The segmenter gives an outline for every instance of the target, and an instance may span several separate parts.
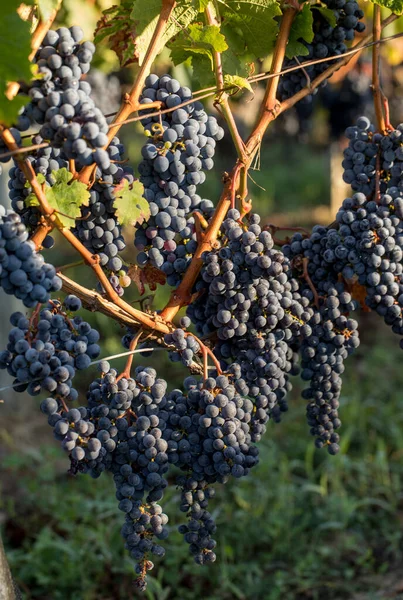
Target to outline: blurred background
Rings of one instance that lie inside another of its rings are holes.
[[[218,525],[217,563],[203,568],[194,563],[175,526],[180,523],[179,496],[174,487],[167,493],[163,506],[170,518],[171,534],[166,544],[166,557],[155,564],[145,596],[148,600],[322,600],[403,598],[403,372],[398,341],[374,314],[360,313],[362,345],[347,364],[341,400],[342,438],[340,454],[334,457],[315,449],[305,421],[305,402],[300,398],[301,384],[297,379],[289,399],[290,409],[280,424],[271,424],[260,446],[261,462],[249,477],[218,488],[212,510]],[[24,599],[59,600],[120,600],[140,597],[132,585],[133,565],[123,548],[120,530],[123,519],[117,508],[113,483],[106,474],[98,480],[67,475],[68,461],[39,410],[39,400],[6,388],[13,382],[5,372],[0,372],[0,525],[10,567]],[[249,194],[263,221],[286,227],[331,223],[338,206],[349,192],[341,178],[343,132],[360,114],[372,115],[370,56],[364,54],[319,91],[311,103],[301,104],[278,119],[270,128],[249,181]],[[133,79],[136,67],[120,69],[115,56],[106,46],[99,47],[90,76],[94,98],[105,113],[114,112]],[[383,48],[382,85],[390,100],[393,124],[403,121],[402,85],[403,81],[402,44],[396,41]],[[81,24],[90,40],[100,13],[110,2],[65,0],[57,25]],[[220,194],[222,173],[231,169],[236,157],[228,135],[219,144],[215,166],[203,188],[203,196],[216,202]],[[234,111],[241,134],[247,136],[265,89],[256,86],[253,95],[246,93],[233,101]],[[120,352],[123,329],[100,314],[84,314],[102,334],[102,357]],[[160,351],[155,357],[136,359],[137,364],[153,365],[172,387],[180,386],[185,371]],[[129,124],[120,131],[131,164],[136,167],[144,139],[139,125]],[[0,349],[6,346],[10,313],[23,307],[1,292]],[[186,66],[170,70],[169,51],[164,51],[157,60],[156,73],[168,71],[186,85],[192,84]],[[78,260],[68,247],[59,242],[45,257],[57,267]],[[166,285],[146,293],[148,305],[155,310],[166,303],[170,290]],[[66,274],[90,288],[92,275],[83,266],[69,269]],[[76,384],[82,400],[96,370],[80,373]],[[134,263],[133,231],[126,230],[126,261]],[[7,168],[0,180],[1,203],[7,205]],[[139,302],[134,283],[125,296],[132,302]],[[397,31],[395,26],[384,33],[389,36]],[[259,66],[266,71],[269,63]]]

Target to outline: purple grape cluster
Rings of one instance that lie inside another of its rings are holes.
[[[12,211],[6,211],[4,207],[0,205],[0,285],[6,293],[10,294],[23,301],[25,306],[32,307],[38,303],[45,303],[49,300],[51,293],[60,290],[62,283],[53,266],[45,262],[43,256],[37,253],[33,242],[28,241],[29,234],[19,215]]]
[[[306,49],[305,55],[287,59],[283,62],[283,69],[301,64],[303,68],[285,74],[281,76],[278,88],[278,98],[282,101],[291,97],[304,88],[308,86],[310,82],[321,74],[335,62],[333,61],[326,61],[313,65],[304,67],[304,61],[329,58],[340,55],[347,51],[346,42],[353,40],[356,32],[360,33],[365,30],[365,24],[360,20],[364,17],[364,12],[355,0],[324,0],[323,5],[311,5],[312,12],[314,37],[311,44],[302,39],[298,40]],[[321,10],[323,6],[327,9],[333,11],[336,22],[335,26],[331,25]],[[312,95],[317,94],[317,89],[312,93],[299,102],[308,103],[312,102]]]
[[[199,100],[164,115],[161,122],[160,116],[148,117],[141,121],[149,141],[142,148],[142,160],[139,165],[140,179],[145,187],[144,197],[149,201],[151,217],[142,227],[137,229],[134,243],[139,252],[137,260],[141,267],[149,262],[164,272],[170,285],[176,286],[180,281],[197,247],[195,228],[195,220],[191,213],[197,209],[207,220],[211,215],[214,207],[211,201],[202,199],[197,192],[197,187],[205,181],[205,171],[213,169],[216,141],[222,139],[224,133],[214,117],[207,115]],[[151,102],[161,101],[161,109],[173,108],[192,98],[192,94],[189,88],[181,86],[179,82],[168,75],[160,77],[153,74],[146,79],[141,101],[145,106]]]
[[[80,166],[89,165],[94,162],[103,169],[108,169],[110,162],[109,154],[102,148],[107,144],[108,125],[105,117],[92,100],[90,84],[81,77],[89,71],[95,47],[91,42],[82,42],[83,32],[80,27],[74,26],[69,29],[62,27],[56,31],[50,30],[45,37],[42,46],[38,49],[35,60],[40,78],[34,81],[29,92],[31,101],[25,109],[22,118],[30,122],[42,125],[40,132],[42,138],[51,142],[53,148],[62,148],[67,158],[76,160]]]
[[[77,315],[71,319],[65,312],[75,312],[81,308],[81,302],[76,296],[66,296],[63,306],[58,300],[52,300],[31,321],[20,312],[13,313],[10,320],[13,327],[10,332],[7,349],[0,354],[0,369],[6,369],[15,379],[14,383],[16,391],[25,391],[34,396],[44,391],[50,393],[57,405],[60,398],[71,401],[77,399],[77,391],[71,386],[76,370],[85,370],[99,354],[99,333]]]

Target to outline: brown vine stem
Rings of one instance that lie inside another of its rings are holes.
[[[31,38],[31,52],[28,57],[29,62],[33,60],[37,51],[41,45],[45,36],[51,27],[56,17],[58,11],[61,5],[62,0],[59,0],[57,7],[53,9],[49,17],[46,21],[40,20]],[[16,96],[20,88],[20,84],[17,82],[10,82],[7,87],[6,94],[5,94],[8,99],[11,100]]]
[[[213,62],[218,94],[216,102],[220,107],[223,115],[227,123],[239,160],[243,161],[245,150],[245,145],[240,135],[230,106],[227,92],[224,89],[224,78],[222,64],[221,53],[213,50]],[[213,26],[220,26],[220,18],[216,7],[210,2],[205,9],[205,14],[208,25]]]
[[[273,77],[268,82],[264,99],[262,105],[262,112],[259,117],[259,120],[262,119],[262,113],[273,113],[275,116],[276,107],[279,103],[276,97],[278,85],[280,80],[280,73],[282,68],[285,56],[286,48],[292,24],[295,17],[299,9],[292,7],[290,7],[285,10],[281,23],[277,41],[274,51],[270,72]],[[277,74],[279,76],[273,76]]]
[[[45,219],[43,219],[34,232],[30,239],[35,245],[35,247],[38,251],[42,246],[42,244],[47,235],[53,230],[53,226],[47,223]]]
[[[205,251],[210,251],[214,248],[221,225],[232,202],[235,197],[236,189],[239,179],[239,174],[243,164],[238,162],[232,172],[228,177],[220,200],[201,241],[198,246],[181,283],[176,290],[174,290],[168,303],[161,313],[161,317],[170,323],[182,306],[189,303],[192,295],[192,289],[202,266],[202,256]]]
[[[131,369],[134,357],[134,354],[131,354],[127,359],[125,367],[123,371],[119,375],[116,380],[117,381],[123,378],[129,379],[131,375]],[[144,332],[142,328],[140,328],[136,335],[132,338],[129,348],[129,352],[135,350],[140,339]]]
[[[121,126],[119,122],[124,121],[135,111],[139,109],[139,98],[146,78],[159,51],[159,45],[167,24],[176,5],[176,0],[163,0],[161,10],[158,21],[144,59],[130,92],[125,98],[117,114],[114,118],[108,132],[108,144],[104,147],[107,148],[113,138],[118,132]],[[89,184],[95,165],[90,165],[83,168],[79,174],[78,179],[87,185]]]
[[[120,298],[113,288],[99,263],[99,257],[91,254],[88,250],[75,236],[70,229],[64,228],[57,216],[55,209],[50,206],[43,190],[37,179],[31,163],[27,160],[17,160],[17,163],[33,190],[39,202],[41,211],[45,220],[58,229],[63,236],[81,256],[85,262],[91,267],[104,289],[108,299],[143,325],[149,329],[155,329],[165,333],[169,332],[170,328],[166,325],[160,317],[156,315],[152,316],[137,310]],[[11,132],[7,129],[1,129],[1,136],[7,147],[14,150],[18,147]]]
[[[372,52],[372,83],[374,103],[374,107],[379,131],[383,134],[386,130],[386,126],[383,108],[382,95],[380,81],[380,44],[374,44]],[[381,24],[381,7],[374,3],[373,10],[373,37],[374,41],[379,41],[381,38],[381,33],[382,29]]]

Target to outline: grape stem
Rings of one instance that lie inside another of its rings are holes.
[[[215,76],[217,88],[217,94],[216,103],[220,106],[222,114],[228,126],[239,160],[243,162],[245,151],[245,145],[239,133],[228,99],[228,94],[224,88],[224,78],[222,64],[221,53],[217,51],[212,51]],[[219,26],[221,21],[217,6],[210,2],[205,9],[205,15],[208,26]]]
[[[47,222],[42,216],[40,223],[31,237],[30,240],[34,243],[37,250],[41,249],[43,241],[49,233],[53,230],[53,226]]]
[[[125,367],[123,371],[119,375],[116,380],[117,381],[123,378],[129,379],[131,375],[131,369],[133,361],[134,354],[130,354],[127,359]],[[129,351],[135,350],[140,339],[144,332],[143,328],[140,328],[137,333],[130,342]]]
[[[381,133],[386,133],[386,124],[383,110],[382,95],[380,81],[380,44],[374,44],[372,52],[372,83],[374,106],[378,128]],[[381,38],[381,33],[382,29],[381,24],[381,6],[374,4],[373,9],[373,37],[374,41],[379,41]]]
[[[190,332],[185,332],[185,337],[192,336],[199,344],[202,352],[204,369],[205,377],[206,379],[208,376],[208,356],[210,356],[216,368],[218,375],[222,375],[222,370],[218,360],[211,349],[203,343],[201,339],[197,337],[194,333]]]
[[[108,132],[108,142],[104,148],[105,150],[117,134],[121,126],[120,122],[125,120],[135,111],[139,109],[139,98],[143,88],[145,80],[149,73],[153,63],[160,50],[160,41],[165,31],[168,22],[176,5],[176,0],[162,0],[162,6],[158,21],[147,49],[145,56],[138,73],[135,81],[129,93],[125,97],[119,110],[112,122]],[[84,167],[80,172],[78,176],[78,180],[88,185],[96,164]]]

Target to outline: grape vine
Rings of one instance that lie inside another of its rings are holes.
[[[10,70],[5,101],[13,117],[4,116],[0,99],[1,162],[14,161],[7,174],[11,209],[0,208],[0,286],[33,311],[13,312],[7,346],[0,354],[0,368],[13,377],[12,389],[41,397],[40,408],[70,461],[70,474],[99,477],[106,471],[112,474],[119,509],[123,514],[121,535],[135,566],[136,586],[144,592],[153,561],[164,556],[163,542],[169,534],[168,517],[163,511],[164,493],[169,484],[178,486],[184,522],[178,527],[197,565],[212,563],[220,556],[215,540],[217,528],[209,505],[219,484],[247,476],[259,460],[259,443],[271,420],[278,424],[289,409],[287,400],[294,376],[301,375],[308,427],[318,449],[325,447],[330,455],[339,453],[342,428],[340,399],[345,361],[359,345],[358,310],[372,308],[403,341],[403,124],[393,128],[379,79],[379,47],[382,29],[397,19],[403,7],[381,22],[379,6],[374,8],[373,32],[361,37],[352,48],[359,53],[373,40],[375,125],[365,115],[347,128],[342,177],[352,192],[342,203],[332,224],[315,226],[310,233],[300,230],[281,242],[253,209],[248,186],[249,171],[258,159],[263,136],[271,122],[298,101],[310,102],[315,91],[352,58],[347,43],[365,31],[364,10],[353,0],[327,0],[323,3],[263,4],[257,11],[276,32],[268,44],[242,26],[246,21],[258,27],[249,12],[237,20],[227,7],[210,3],[184,18],[183,3],[163,0],[151,33],[140,33],[145,16],[138,14],[139,31],[134,40],[123,25],[130,2],[106,11],[97,28],[96,42],[108,38],[122,63],[139,62],[135,81],[112,120],[103,113],[106,102],[98,88],[94,95],[90,82],[103,79],[89,70],[97,46],[86,40],[80,26],[51,28],[56,13],[38,25],[22,81]],[[228,72],[229,52],[235,63],[267,56],[274,45],[271,69],[256,123],[245,141],[233,115],[231,93],[251,88],[252,75]],[[126,367],[119,373],[112,364],[113,357],[101,358],[103,337],[82,315],[84,309],[99,310],[126,327],[121,344],[128,350]],[[164,45],[168,45],[174,64],[191,63],[196,80],[211,83],[217,116],[207,114],[199,93],[169,74],[153,74],[154,61]],[[52,248],[56,240],[70,244],[97,279],[96,290],[77,283],[43,259],[42,250]],[[230,172],[223,174],[223,190],[218,203],[204,197],[203,187],[226,129],[234,143],[238,161]],[[184,369],[183,385],[176,390],[151,367],[137,363],[158,345],[166,350],[168,358]],[[139,141],[138,179],[126,160],[119,132],[135,111],[146,140]],[[172,288],[168,303],[154,311],[134,308],[130,293],[134,280],[142,290],[166,283]],[[79,370],[93,374],[85,398],[72,385]],[[242,52],[228,47],[225,27],[240,36]],[[110,81],[114,99],[120,95],[116,78]],[[118,39],[109,19],[122,24]],[[175,318],[184,306],[187,315]]]

